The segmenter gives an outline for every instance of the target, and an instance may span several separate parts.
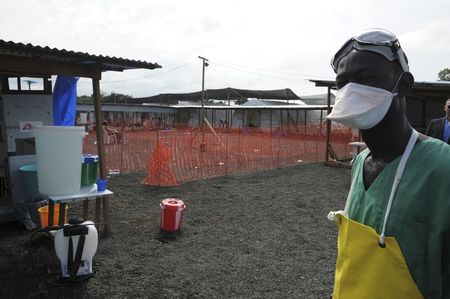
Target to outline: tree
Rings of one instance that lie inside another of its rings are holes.
[[[123,103],[125,104],[130,101],[133,97],[129,95],[112,92],[110,95],[106,95],[106,93],[101,91],[100,94],[100,98],[102,103]],[[77,99],[77,103],[82,104],[94,104],[93,95],[90,96],[78,96]]]
[[[446,68],[444,69],[440,71],[439,70],[438,76],[440,81],[450,81],[450,68]]]
[[[82,96],[78,96],[77,99],[77,103],[80,104],[92,104],[93,102],[93,98],[91,96],[83,95]]]
[[[103,102],[108,103],[124,103],[126,104],[131,98],[132,100],[132,96],[129,95],[112,92],[110,93],[112,94],[105,96],[104,95]]]

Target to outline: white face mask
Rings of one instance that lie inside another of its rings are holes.
[[[398,93],[392,93],[384,89],[355,83],[347,83],[344,87],[337,90],[335,104],[332,111],[327,117],[329,119],[356,129],[362,130],[371,128],[378,124],[385,116],[391,104],[392,100]]]

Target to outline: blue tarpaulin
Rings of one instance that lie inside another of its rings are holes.
[[[75,77],[68,76],[58,75],[53,92],[53,113],[54,125],[59,126],[74,126],[75,124],[76,114],[77,82],[79,78]]]

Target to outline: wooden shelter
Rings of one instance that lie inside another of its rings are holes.
[[[20,85],[21,79],[17,80],[18,87],[14,90],[10,87],[9,78],[17,78],[26,77],[43,78],[44,90],[45,94],[51,94],[51,83],[49,80],[52,75],[62,75],[91,78],[92,80],[97,131],[102,133],[100,86],[100,82],[103,72],[108,71],[121,71],[140,68],[151,69],[162,67],[156,63],[132,60],[123,58],[104,56],[97,56],[86,53],[70,51],[63,49],[36,46],[29,44],[17,43],[9,41],[0,40],[0,94],[6,94],[25,93],[32,94],[37,92],[30,90],[21,90]],[[106,178],[104,137],[103,134],[97,134],[97,140],[98,152],[100,160],[100,177]],[[107,198],[101,202],[97,199],[96,206],[96,214],[100,209],[100,204],[103,204],[103,214],[105,223],[109,222],[109,203]],[[105,234],[110,230],[110,224],[105,225]]]

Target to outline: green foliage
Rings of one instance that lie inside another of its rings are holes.
[[[111,94],[107,95],[105,95],[102,91],[100,95],[102,103],[125,103],[129,102],[130,99],[133,99],[133,97],[129,95],[122,94],[113,92]],[[77,97],[77,103],[80,104],[92,104],[94,103],[93,99],[93,95],[89,96],[81,96]]]
[[[442,70],[438,73],[439,80],[442,81],[450,81],[450,68],[446,68]]]
[[[132,97],[128,95],[121,94],[113,92],[110,95],[104,96],[102,102],[105,103],[128,103],[126,102],[133,98]]]
[[[93,98],[90,96],[82,95],[84,96],[78,96],[77,99],[77,103],[80,104],[93,104]]]

